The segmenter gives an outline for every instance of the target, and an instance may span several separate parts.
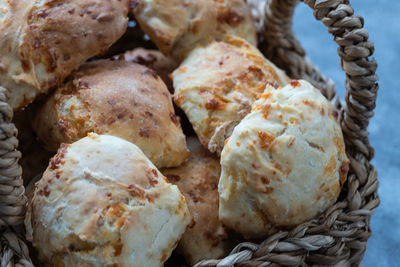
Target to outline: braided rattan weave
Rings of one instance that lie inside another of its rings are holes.
[[[350,170],[340,198],[337,203],[328,209],[324,214],[289,231],[282,231],[268,238],[260,244],[248,243],[241,243],[226,258],[219,260],[208,260],[200,262],[195,266],[278,266],[282,265],[297,266],[321,265],[352,266],[361,263],[371,233],[369,224],[371,217],[379,203],[377,192],[378,184],[376,169],[369,163],[375,153],[369,142],[367,128],[375,107],[378,86],[375,71],[377,66],[376,61],[370,58],[374,51],[374,44],[368,41],[369,34],[363,27],[363,18],[355,14],[349,2],[344,0],[304,0],[314,11],[315,18],[325,24],[339,46],[338,53],[341,59],[341,66],[346,74],[346,97],[342,105],[338,100],[333,82],[320,73],[305,56],[305,52],[294,35],[292,29],[292,16],[298,0],[270,0],[267,4],[253,0],[248,0],[252,6],[260,36],[260,50],[272,61],[287,72],[290,77],[309,80],[324,93],[341,112],[340,120],[345,139],[347,153],[351,161]],[[17,162],[21,155],[17,150],[16,128],[12,123],[12,110],[6,102],[6,91],[1,87],[0,95],[0,266],[32,266],[28,251],[19,230],[25,213],[26,201],[21,176],[21,169]]]

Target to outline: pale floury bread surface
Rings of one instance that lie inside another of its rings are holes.
[[[223,42],[213,42],[207,46],[195,48],[177,70],[173,71],[173,84],[175,89],[174,98],[175,103],[185,112],[202,144],[212,152],[221,153],[226,138],[230,136],[233,129],[245,115],[250,112],[252,104],[264,90],[268,84],[278,87],[286,84],[290,81],[285,74],[274,65],[262,56],[258,50],[246,41],[232,36],[227,36]]]
[[[189,153],[186,147],[185,137],[180,126],[179,119],[175,116],[170,93],[161,79],[153,70],[141,65],[121,60],[99,60],[83,64],[67,83],[57,89],[47,98],[39,109],[33,121],[33,128],[49,150],[56,150],[60,143],[72,143],[92,132],[117,136],[136,144],[153,163],[159,168],[164,167],[178,166],[187,158]]]
[[[50,163],[42,178],[37,184],[32,203],[33,242],[39,253],[39,257],[45,266],[161,266],[170,255],[191,220],[185,199],[176,186],[168,183],[166,179],[135,145],[116,137],[93,134],[70,145],[63,145]]]
[[[198,45],[203,45],[213,40],[221,40],[225,34],[236,35],[245,39],[256,46],[257,40],[256,31],[252,21],[251,12],[249,7],[244,0],[171,0],[167,1],[151,0],[140,0],[134,11],[135,17],[144,31],[163,53],[172,55],[175,59],[180,60],[184,59],[187,54]]]
[[[341,129],[335,118],[332,106],[322,95],[319,91],[306,81],[293,81],[288,85],[279,89],[269,88],[264,93],[254,104],[251,112],[237,125],[222,152],[221,157],[221,175],[218,189],[220,197],[219,216],[224,223],[248,238],[261,238],[275,228],[297,225],[313,217],[324,210],[335,202],[346,179],[349,161],[345,153],[345,147]]]
[[[31,102],[37,95],[46,93],[49,88],[60,85],[62,81],[66,77],[82,63],[91,57],[102,53],[125,32],[128,20],[129,0],[112,0],[108,1],[94,0],[45,1],[33,0],[12,0],[10,1],[0,1],[0,84],[11,92],[9,102],[14,110],[22,108]]]
[[[214,155],[205,150],[195,136],[188,138],[188,145],[190,152],[190,157],[184,164],[178,167],[161,170],[170,182],[178,186],[178,187],[187,200],[189,210],[192,216],[193,221],[183,236],[178,245],[177,250],[182,253],[189,264],[193,265],[201,260],[210,259],[221,258],[228,255],[234,244],[231,234],[223,224],[218,220],[218,182],[220,174],[220,166],[219,159]]]

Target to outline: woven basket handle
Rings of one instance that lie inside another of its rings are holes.
[[[374,53],[374,44],[368,41],[369,34],[363,27],[364,22],[362,17],[355,14],[348,0],[304,0],[305,3],[313,9],[315,18],[323,22],[334,37],[335,42],[339,45],[338,53],[341,59],[341,66],[346,74],[346,94],[345,98],[346,104],[342,109],[341,124],[346,142],[347,151],[350,156],[368,165],[368,161],[373,157],[373,149],[369,144],[367,128],[375,106],[378,87],[376,71],[377,65],[376,60],[368,58]],[[270,0],[265,6],[265,16],[263,20],[264,26],[261,31],[263,42],[260,46],[260,50],[270,59],[281,68],[286,70],[290,77],[298,79],[306,79],[323,92],[326,97],[338,104],[333,82],[321,74],[306,57],[305,52],[296,38],[292,29],[292,19],[298,0]]]
[[[18,162],[22,154],[17,149],[18,144],[17,135],[17,130],[15,126],[12,122],[13,112],[7,101],[7,90],[0,86],[0,266],[33,266],[29,257],[28,249],[22,238],[18,233],[18,227],[23,222],[25,214],[27,200],[21,176],[22,170]]]

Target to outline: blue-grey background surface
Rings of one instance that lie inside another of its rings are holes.
[[[373,234],[369,241],[368,246],[363,262],[363,266],[400,266],[400,134],[400,102],[397,96],[400,89],[400,0],[350,0],[355,12],[365,18],[365,27],[369,32],[371,41],[375,42],[375,52],[374,56],[378,62],[378,71],[380,88],[374,117],[370,124],[369,129],[371,142],[375,149],[375,157],[372,163],[378,168],[378,177],[380,184],[379,192],[381,203],[372,219],[371,225]],[[335,81],[339,94],[343,100],[344,92],[344,74],[340,68],[336,44],[324,25],[315,20],[309,7],[302,3],[296,9],[294,21],[294,29],[300,41],[314,64],[318,66],[321,71]]]

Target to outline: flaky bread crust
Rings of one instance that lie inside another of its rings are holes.
[[[141,65],[120,60],[97,60],[82,65],[78,72],[74,74],[70,81],[58,89],[46,99],[34,118],[33,128],[49,150],[56,150],[60,143],[71,143],[84,137],[90,132],[117,136],[136,144],[157,167],[167,167],[178,166],[187,158],[189,153],[186,147],[185,137],[180,126],[179,119],[175,116],[170,93],[161,79],[153,70]]]
[[[135,145],[116,137],[93,134],[70,145],[63,145],[50,163],[42,178],[37,184],[31,206],[34,245],[38,250],[41,261],[47,266],[139,266],[160,267],[170,255],[191,220],[185,199],[176,186],[169,183],[166,179]]]
[[[204,149],[196,137],[191,137],[187,140],[190,153],[190,157],[184,164],[178,167],[161,170],[170,182],[176,184],[187,200],[189,210],[194,220],[183,236],[178,245],[177,250],[182,253],[189,264],[193,265],[201,260],[208,259],[221,258],[227,255],[232,248],[232,233],[229,233],[227,229],[218,219],[218,193],[217,189],[220,173],[220,168],[219,159]]]
[[[261,238],[272,232],[275,228],[292,227],[312,218],[335,202],[346,179],[349,163],[346,153],[341,129],[334,116],[336,112],[322,94],[307,81],[295,81],[279,90],[269,87],[254,104],[251,112],[237,125],[222,152],[221,157],[221,174],[218,191],[220,196],[219,217],[228,226],[237,231],[247,238]]]
[[[174,98],[175,103],[184,111],[191,123],[203,146],[212,152],[221,153],[226,138],[230,136],[233,129],[250,110],[253,103],[269,84],[275,87],[283,86],[289,82],[288,77],[272,63],[267,60],[256,48],[244,40],[233,36],[227,36],[223,42],[213,42],[207,46],[197,48],[191,52],[178,69],[173,72],[173,84],[175,89]]]
[[[128,20],[129,0],[112,0],[108,1],[94,0],[75,0],[61,1],[47,0],[43,1],[33,0],[0,1],[0,84],[11,92],[9,102],[14,110],[21,109],[34,100],[38,95],[47,93],[50,88],[60,85],[64,79],[82,63],[91,57],[104,52],[113,43],[122,36],[125,31]]]
[[[198,45],[204,45],[214,40],[222,40],[226,34],[236,35],[249,41],[251,44],[256,45],[257,41],[256,31],[253,23],[249,6],[242,0],[171,0],[167,1],[149,0],[140,0],[134,11],[135,17],[144,31],[163,53],[173,56],[176,60],[180,61],[184,59],[188,53]]]

